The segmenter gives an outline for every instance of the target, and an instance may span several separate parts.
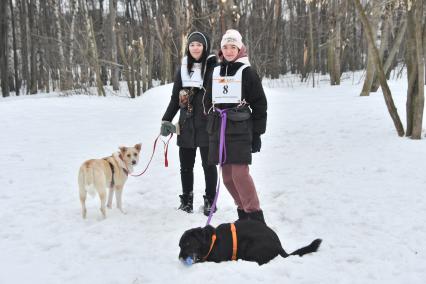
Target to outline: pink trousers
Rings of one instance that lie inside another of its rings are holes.
[[[226,187],[233,198],[235,203],[239,209],[241,209],[248,213],[257,211],[261,210],[255,186],[252,178],[249,172],[249,166],[246,164],[225,164],[222,168],[222,172],[223,182]]]

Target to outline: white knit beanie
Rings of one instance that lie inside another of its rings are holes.
[[[231,44],[236,46],[240,49],[241,49],[243,45],[242,38],[241,34],[236,30],[232,29],[230,29],[226,31],[222,38],[221,43],[221,48],[222,48],[227,44]]]

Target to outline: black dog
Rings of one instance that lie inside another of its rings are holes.
[[[290,255],[297,255],[302,256],[308,253],[316,252],[321,244],[321,239],[316,239],[309,245],[299,249],[290,254],[286,253],[282,247],[279,238],[273,230],[261,222],[252,220],[242,220],[232,224],[228,223],[219,225],[216,229],[209,225],[203,228],[196,228],[188,230],[183,234],[179,242],[180,250],[179,258],[189,264],[206,261],[217,262],[241,259],[249,261],[254,261],[261,265],[268,262],[277,256],[287,257]]]

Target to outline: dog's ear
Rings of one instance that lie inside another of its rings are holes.
[[[215,232],[215,228],[210,225],[206,225],[202,230],[202,235],[204,244],[205,243],[210,244],[212,237],[212,236]]]
[[[137,143],[139,144],[135,144],[135,146],[134,146],[137,151],[140,152],[141,150],[142,143]]]
[[[127,147],[123,146],[120,146],[119,148],[120,152],[124,154],[127,150]]]

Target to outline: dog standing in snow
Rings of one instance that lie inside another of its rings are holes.
[[[100,159],[93,159],[85,161],[80,167],[78,179],[80,200],[82,207],[82,217],[86,219],[87,211],[85,203],[88,192],[93,196],[98,193],[101,203],[101,207],[100,209],[104,218],[106,217],[105,205],[111,209],[114,192],[115,192],[117,208],[123,213],[125,213],[122,208],[122,195],[123,187],[127,179],[129,174],[133,171],[133,167],[138,164],[141,147],[141,144],[137,144],[132,147],[119,147],[119,151],[111,155],[111,156]],[[107,187],[109,189],[107,205],[106,203]]]

